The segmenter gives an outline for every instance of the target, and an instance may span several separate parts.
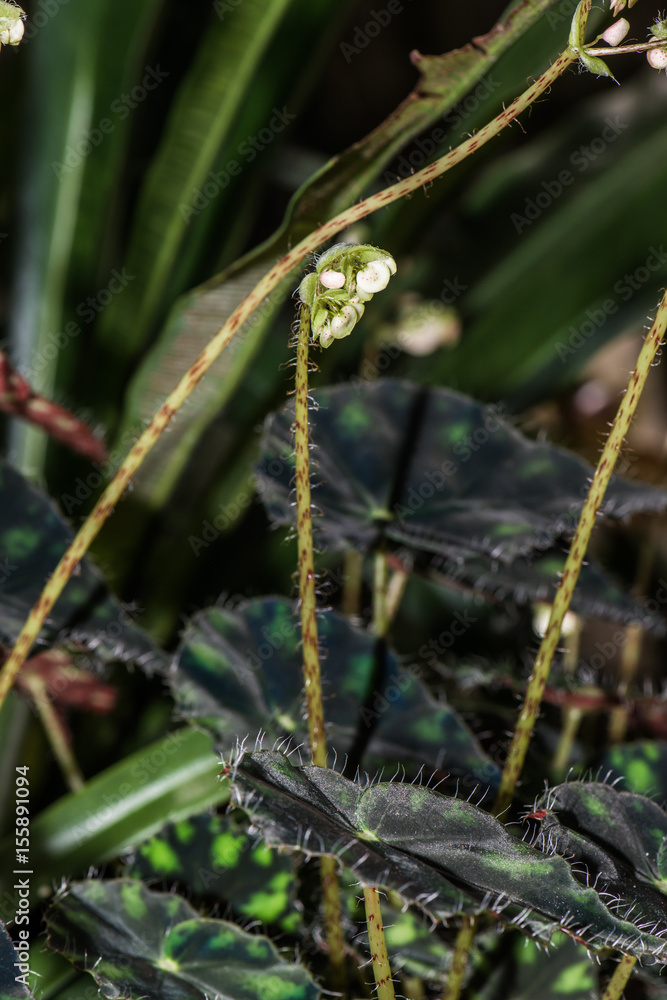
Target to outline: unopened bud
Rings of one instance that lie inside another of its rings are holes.
[[[620,18],[607,28],[602,34],[601,38],[608,44],[615,47],[620,44],[627,35],[630,29],[630,25],[626,18]]]
[[[331,270],[325,270],[320,275],[320,281],[323,286],[330,289],[335,289],[342,288],[345,283],[345,276],[342,272]]]
[[[4,2],[4,0],[0,0],[0,45],[18,45],[23,37],[25,12],[20,7],[13,3]]]
[[[657,70],[667,70],[667,50],[661,48],[657,49],[654,49],[647,51],[647,59],[651,67]]]

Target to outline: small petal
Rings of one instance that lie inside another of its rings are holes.
[[[661,48],[647,51],[647,59],[651,67],[657,70],[667,70],[667,50]]]
[[[387,263],[378,260],[368,265],[361,271],[357,275],[356,279],[357,289],[361,292],[373,294],[382,290],[387,287],[391,276],[391,272]]]
[[[627,35],[630,29],[630,25],[626,18],[620,18],[607,28],[602,34],[601,38],[608,44],[614,47],[620,44]]]
[[[359,305],[355,306],[349,305],[342,308],[330,321],[330,330],[333,337],[337,339],[342,339],[350,334],[354,328],[361,314],[356,310],[360,309],[363,313],[363,306]]]
[[[341,272],[333,270],[325,270],[320,275],[320,281],[323,286],[330,289],[337,289],[342,288],[345,284],[345,275]]]

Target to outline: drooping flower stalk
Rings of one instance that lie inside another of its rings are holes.
[[[295,382],[295,421],[294,425],[299,597],[304,685],[309,742],[313,765],[326,767],[326,747],[318,638],[310,478],[310,447],[308,421],[308,358],[311,329],[311,308],[303,302],[300,307]],[[322,857],[320,861],[320,871],[332,987],[344,990],[345,982],[345,946],[342,925],[339,885],[335,858]]]
[[[364,888],[364,898],[369,944],[378,1000],[395,1000],[395,994],[387,950],[379,898],[378,888]]]
[[[602,1000],[621,1000],[623,995],[623,991],[637,962],[636,957],[623,954],[603,995]]]
[[[295,421],[294,425],[299,601],[306,711],[312,763],[320,767],[326,767],[326,748],[316,610],[316,599],[310,480],[310,447],[308,421],[308,356],[311,325],[309,305],[302,304],[300,309],[295,384]]]
[[[345,243],[336,245],[320,257],[315,271],[305,276],[299,288],[300,304],[295,382],[295,464],[299,593],[303,668],[308,731],[313,764],[326,767],[326,745],[318,638],[310,475],[309,394],[309,348],[311,333],[325,349],[335,340],[348,336],[364,312],[364,304],[387,285],[397,266],[391,256],[375,247]],[[333,984],[340,989],[345,980],[345,950],[340,907],[340,897],[335,858],[322,858],[320,863],[326,927]],[[393,1000],[394,996],[383,931],[377,890],[368,888],[367,907],[372,903],[372,917],[368,916],[369,938],[373,931],[372,953],[384,955],[378,967],[373,960],[379,996],[387,1000]]]

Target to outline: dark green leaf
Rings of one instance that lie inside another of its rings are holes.
[[[254,821],[261,826],[269,843],[282,844],[308,853],[332,855],[354,871],[363,885],[378,885],[398,892],[406,901],[415,903],[440,920],[459,912],[491,912],[534,936],[548,939],[556,929],[564,929],[594,950],[611,946],[634,955],[650,955],[660,960],[667,945],[660,937],[616,916],[592,887],[583,887],[573,876],[568,864],[555,854],[546,855],[514,839],[496,819],[470,803],[415,785],[381,783],[363,788],[331,770],[313,767],[294,768],[286,758],[271,752],[246,753],[236,767],[233,778]],[[658,927],[652,930],[667,931],[667,904]]]
[[[183,898],[172,894],[152,892],[135,880],[75,882],[60,893],[47,915],[48,944],[68,957],[76,967],[90,972],[101,987],[116,990],[115,995],[137,1000],[146,996],[169,1000],[208,1000],[213,994],[221,1000],[264,1000],[268,997],[278,997],[282,1000],[314,1000],[320,995],[317,987],[303,966],[283,960],[268,938],[246,933],[230,922],[202,918]]]
[[[509,563],[527,554],[551,549],[556,542],[574,533],[593,470],[577,457],[551,445],[529,441],[510,426],[494,406],[487,408],[463,396],[444,389],[428,389],[406,382],[387,379],[328,388],[313,394],[319,408],[311,417],[315,468],[313,500],[324,516],[315,520],[315,529],[321,546],[369,548],[383,538],[457,563],[467,559],[485,561],[490,576],[495,561]],[[293,452],[292,434],[293,408],[291,404],[267,420],[258,472],[261,495],[275,523],[292,524]],[[603,501],[602,514],[620,521],[638,511],[663,509],[667,504],[667,492],[614,477]],[[545,584],[540,573],[531,582],[532,591]]]
[[[14,469],[0,459],[0,550],[3,556],[0,571],[0,643],[12,645],[45,583],[73,538],[73,533],[57,512],[51,502]],[[102,660],[134,660],[149,670],[165,664],[165,656],[133,621],[132,611],[124,608],[109,592],[101,577],[88,559],[84,560],[56,603],[40,636],[41,641],[51,644],[68,639],[83,645]]]
[[[530,603],[552,603],[568,553],[561,547],[517,558],[509,564],[497,561],[491,563],[482,556],[463,553],[456,557],[432,557],[428,563],[429,571],[466,585],[475,591],[489,596],[497,601],[512,600],[519,604]],[[579,615],[600,617],[625,624],[640,623],[656,635],[665,633],[665,624],[644,608],[591,561],[587,561],[582,567],[570,606],[571,610]]]
[[[546,951],[535,942],[517,939],[513,948],[514,974],[511,986],[505,988],[503,1000],[534,1000],[538,997],[542,1000],[588,1000],[597,995],[598,969],[583,946],[561,934],[557,934]]]
[[[296,888],[293,859],[266,846],[256,833],[252,835],[247,828],[247,820],[238,813],[227,816],[201,814],[164,827],[160,832],[139,847],[130,859],[127,874],[153,884],[157,878],[168,883],[171,888],[175,880],[196,896],[231,904],[235,912],[247,919],[258,920],[265,924],[277,924],[285,931],[294,932],[302,919],[294,900]]]
[[[611,778],[622,777],[627,788],[631,791],[656,798],[661,801],[667,799],[667,742],[658,740],[644,740],[611,747],[601,759],[601,773],[609,772]]]
[[[219,780],[220,762],[208,736],[191,728],[184,728],[170,733],[92,778],[81,791],[63,796],[31,820],[31,859],[35,872],[30,881],[31,898],[49,894],[62,877],[85,873],[89,867],[111,859],[155,833],[170,819],[176,821],[228,801],[228,788]],[[7,920],[15,912],[18,898],[13,886],[14,839],[8,836],[0,844],[0,912]]]
[[[393,652],[382,653],[374,637],[335,613],[323,613],[318,622],[319,641],[323,651],[322,677],[328,745],[339,755],[348,754],[353,746],[365,748],[360,766],[371,772],[384,766],[393,771],[400,765],[414,774],[421,766],[446,770],[456,775],[470,775],[481,784],[494,786],[500,777],[497,767],[485,755],[465,725],[448,705],[432,700],[412,669],[401,668]],[[303,697],[302,654],[296,604],[285,599],[273,598],[247,602],[232,610],[211,608],[195,616],[186,633],[177,658],[177,669],[170,677],[180,713],[211,730],[228,754],[239,740],[263,731],[272,743],[291,735],[299,745],[307,739],[302,709]]]
[[[563,830],[561,837],[564,843],[566,828],[587,838],[607,856],[620,859],[639,880],[667,891],[657,859],[667,835],[667,815],[657,804],[644,796],[634,793],[619,791],[611,785],[588,782],[571,782],[551,788],[538,802],[538,809],[546,809],[548,814],[543,821],[544,836],[560,851],[557,830]],[[603,875],[611,882],[614,865]],[[667,909],[667,900],[662,899],[661,906]],[[590,877],[594,878],[594,870],[589,866]]]
[[[27,987],[29,962],[22,968],[22,963],[4,923],[0,920],[0,1000],[30,1000],[34,996]],[[23,942],[23,946],[27,949],[27,942]],[[25,981],[20,977],[25,976]]]

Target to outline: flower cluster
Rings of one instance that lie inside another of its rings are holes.
[[[386,252],[368,244],[340,243],[333,246],[320,256],[315,270],[304,278],[299,287],[299,298],[311,309],[311,327],[314,339],[319,341],[323,348],[329,347],[335,339],[341,339],[349,335],[363,314],[365,305],[375,293],[384,289],[397,268],[393,257]]]
[[[24,29],[23,20],[26,16],[24,11],[16,3],[0,0],[0,47],[3,45],[18,45],[22,38],[24,33]]]

